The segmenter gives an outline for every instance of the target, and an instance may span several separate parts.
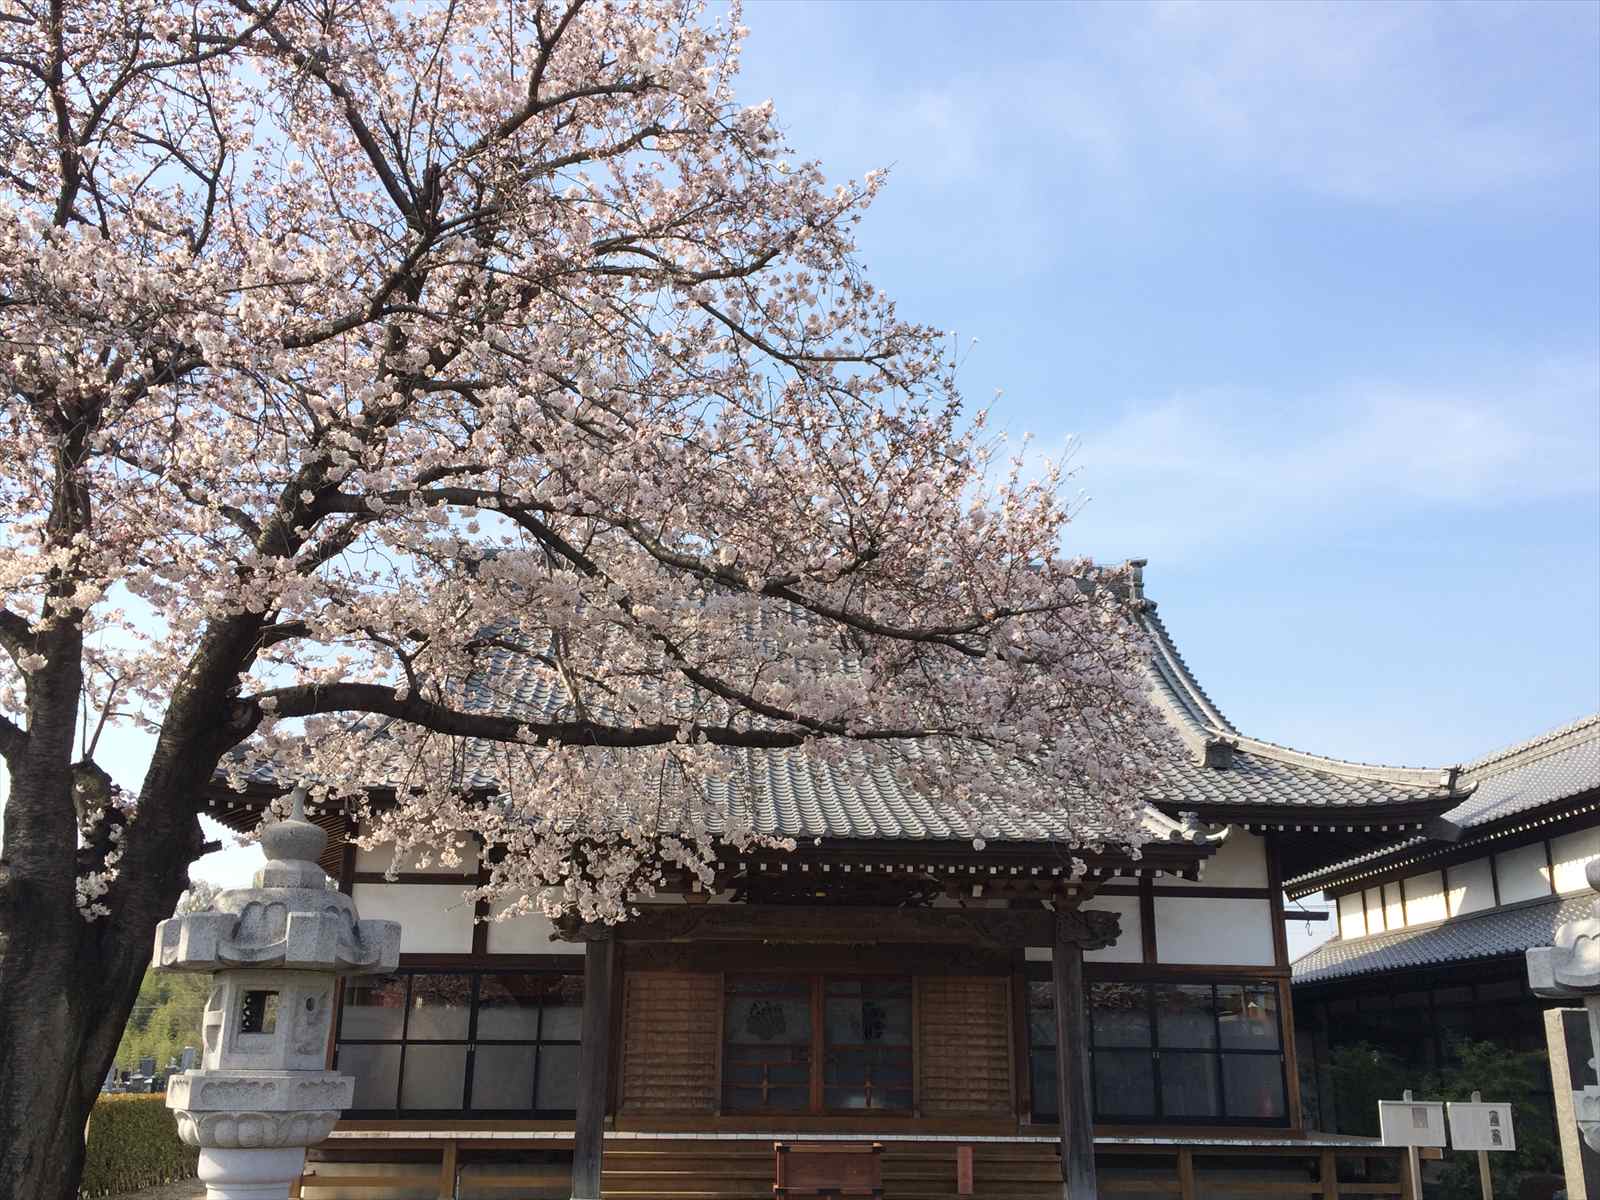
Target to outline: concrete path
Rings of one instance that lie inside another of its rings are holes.
[[[164,1185],[134,1193],[127,1193],[110,1200],[203,1200],[205,1193],[204,1185],[196,1179],[182,1182]]]

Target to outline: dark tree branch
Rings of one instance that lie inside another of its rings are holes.
[[[20,756],[28,743],[28,734],[4,715],[0,715],[0,756],[11,766]]]
[[[341,681],[334,684],[306,684],[274,689],[238,699],[235,704],[233,728],[242,742],[269,713],[281,719],[355,711],[388,716],[446,735],[520,744],[628,748],[659,746],[686,740],[733,748],[781,749],[801,746],[822,735],[809,729],[743,728],[694,722],[621,725],[587,721],[547,721],[494,714],[460,712],[412,693],[401,699],[392,686]],[[826,728],[829,734],[859,741],[917,740],[942,735],[944,731],[916,727],[850,732],[840,725]]]

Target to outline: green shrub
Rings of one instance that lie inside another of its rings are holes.
[[[1512,1200],[1519,1195],[1524,1174],[1560,1174],[1561,1166],[1553,1116],[1550,1110],[1548,1059],[1542,1053],[1514,1051],[1486,1041],[1461,1040],[1452,1044],[1450,1064],[1424,1079],[1420,1095],[1428,1099],[1465,1100],[1477,1089],[1485,1100],[1512,1104],[1517,1151],[1489,1154],[1496,1200]],[[1428,1193],[1430,1200],[1478,1200],[1481,1194],[1476,1153],[1449,1150]]]
[[[87,1156],[81,1189],[82,1197],[113,1196],[195,1176],[199,1151],[180,1142],[174,1117],[166,1108],[164,1095],[101,1095],[93,1110],[87,1133]]]
[[[1330,1055],[1329,1069],[1334,1091],[1339,1132],[1375,1138],[1379,1134],[1377,1114],[1379,1100],[1398,1100],[1405,1088],[1418,1086],[1407,1069],[1394,1054],[1363,1041],[1336,1048]]]

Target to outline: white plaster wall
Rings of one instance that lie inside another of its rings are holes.
[[[1138,897],[1134,895],[1101,895],[1091,899],[1084,907],[1118,912],[1121,918],[1119,939],[1113,946],[1085,953],[1084,960],[1090,962],[1143,962],[1142,929]],[[1052,961],[1052,950],[1047,947],[1028,947],[1024,953],[1028,961]]]
[[[1365,890],[1364,896],[1369,926],[1374,933],[1391,927],[1387,920],[1387,913],[1383,903],[1382,887],[1373,887]]]
[[[1495,863],[1499,886],[1500,902],[1506,904],[1551,895],[1548,866],[1544,844],[1539,842],[1495,855]]]
[[[351,893],[361,917],[397,920],[402,924],[401,949],[402,953],[471,953],[474,907],[462,898],[463,887],[453,884],[415,884],[357,883]]]
[[[1347,939],[1357,938],[1365,935],[1366,929],[1361,892],[1354,892],[1339,897],[1338,902],[1340,937]]]
[[[554,940],[552,925],[548,918],[536,913],[500,921],[495,918],[509,906],[509,901],[498,901],[491,906],[489,922],[487,926],[487,949],[490,954],[581,954],[584,948],[578,944]]]
[[[478,868],[478,847],[471,838],[462,838],[455,848],[462,861],[459,866],[447,866],[440,861],[440,853],[437,849],[430,854],[417,850],[409,851],[395,866],[400,874],[422,872],[449,874],[459,873],[466,875],[475,874]],[[387,872],[394,862],[394,843],[384,843],[371,850],[357,848],[354,868],[359,872]],[[420,861],[426,856],[431,860],[425,867]]]
[[[1448,872],[1448,897],[1449,915],[1456,916],[1494,907],[1494,889],[1490,859],[1480,859],[1464,863],[1450,865]]]
[[[1409,925],[1418,925],[1444,920],[1448,915],[1444,893],[1442,872],[1437,870],[1406,878],[1403,882],[1404,886],[1406,915]]]
[[[1600,825],[1551,839],[1551,855],[1554,866],[1554,887],[1559,894],[1587,889],[1585,869],[1589,862],[1600,857]]]
[[[1405,925],[1405,910],[1400,883],[1385,883],[1382,888],[1383,898],[1383,911],[1387,929],[1399,929]]]
[[[1266,899],[1229,899],[1156,896],[1154,900],[1158,962],[1169,964],[1241,965],[1266,966],[1275,964],[1271,903]]]
[[[1175,876],[1162,876],[1158,881],[1162,886],[1245,887],[1267,887],[1269,882],[1265,840],[1238,827],[1229,827],[1225,841],[1215,855],[1205,860],[1200,880],[1194,881]]]
[[[1118,896],[1093,897],[1084,907],[1117,912],[1120,916],[1120,933],[1118,941],[1111,947],[1084,953],[1085,962],[1139,962],[1143,961],[1141,916],[1138,896]]]

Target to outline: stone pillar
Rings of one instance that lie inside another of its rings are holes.
[[[327,839],[323,831],[303,817],[304,790],[295,789],[291,818],[268,825],[261,839],[267,860],[249,888],[221,892],[212,910],[168,919],[156,928],[155,969],[211,972],[213,984],[203,1019],[201,1066],[170,1078],[166,1097],[183,1141],[200,1149],[199,1172],[210,1200],[285,1200],[302,1173],[306,1147],[324,1140],[353,1098],[354,1078],[324,1070],[338,976],[394,970],[398,961],[400,926],[393,921],[359,920],[351,898],[333,889],[318,860]]]
[[[610,927],[589,927],[585,944],[585,977],[574,1137],[574,1151],[571,1190],[572,1200],[601,1200],[605,1121],[610,1081],[612,1010],[617,943]]]
[[[1052,959],[1056,1025],[1057,1080],[1063,1200],[1098,1200],[1093,1134],[1093,1104],[1090,1079],[1090,1040],[1083,972],[1083,952],[1115,944],[1120,932],[1120,914],[1105,911],[1064,909],[1057,914]]]
[[[1600,1054],[1600,898],[1592,905],[1590,917],[1564,924],[1556,930],[1553,945],[1527,949],[1526,958],[1530,986],[1535,994],[1545,998],[1582,1000],[1587,1010],[1591,1044]],[[1572,1096],[1579,1129],[1586,1145],[1600,1152],[1600,1088],[1591,1085]],[[1586,878],[1591,890],[1600,893],[1600,859],[1587,864]],[[1567,1087],[1565,1080],[1555,1080],[1555,1087]]]

